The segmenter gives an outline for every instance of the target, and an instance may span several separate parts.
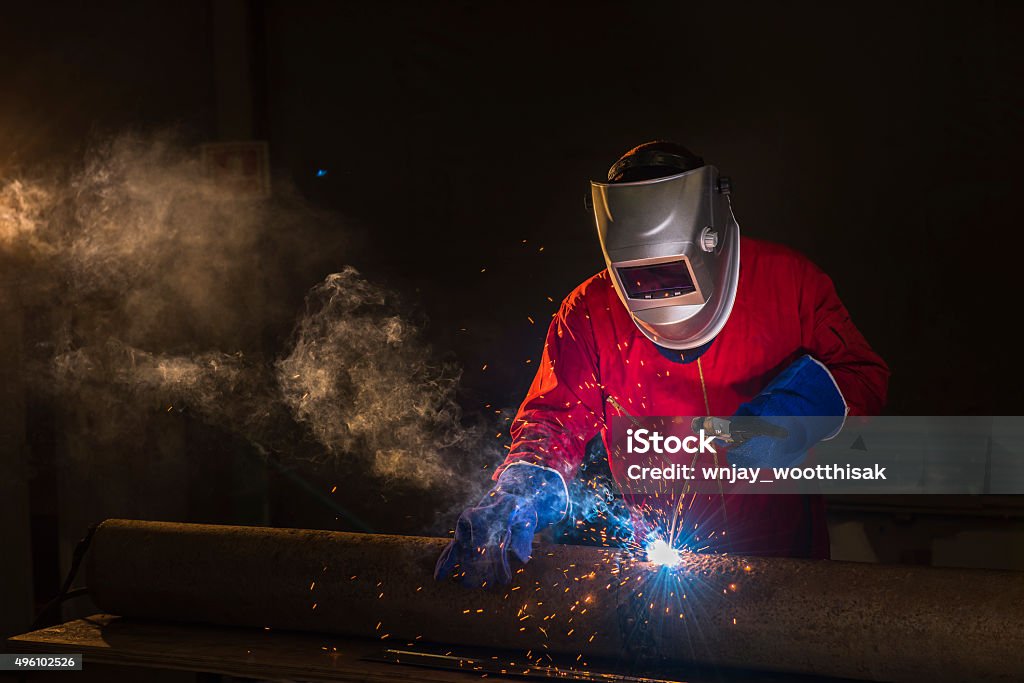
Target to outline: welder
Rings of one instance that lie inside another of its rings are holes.
[[[785,460],[838,433],[847,415],[876,415],[884,405],[890,371],[852,322],[829,277],[802,255],[785,246],[743,237],[732,210],[732,184],[716,168],[679,144],[657,140],[629,150],[610,168],[605,181],[591,183],[590,204],[607,267],[581,284],[564,299],[550,326],[536,376],[511,428],[511,450],[494,476],[496,484],[477,506],[465,510],[457,522],[454,539],[439,559],[436,574],[439,579],[455,573],[468,586],[508,583],[512,572],[509,553],[523,563],[529,559],[534,534],[564,518],[570,512],[569,484],[577,474],[589,439],[606,434],[614,416],[726,416],[739,426],[746,420],[809,418],[784,450]],[[706,529],[699,548],[708,552],[824,558],[830,553],[823,500],[820,496],[747,494],[714,496],[694,494],[686,503],[687,524]],[[759,436],[729,450],[729,464],[781,466],[778,437]],[[634,509],[650,501],[634,501]]]

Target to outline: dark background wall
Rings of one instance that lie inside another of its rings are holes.
[[[543,319],[575,284],[601,267],[600,253],[581,199],[588,186],[626,148],[653,137],[682,140],[735,178],[737,213],[746,234],[784,242],[806,253],[830,273],[856,321],[894,370],[889,411],[896,414],[1020,413],[1022,373],[1009,350],[1019,234],[1015,197],[1020,140],[1019,6],[1012,2],[848,4],[794,3],[480,3],[438,2],[94,3],[6,4],[0,53],[0,161],[30,163],[73,150],[100,133],[177,124],[198,140],[237,135],[233,121],[250,117],[252,136],[270,140],[276,179],[294,182],[305,196],[345,217],[341,229],[363,237],[361,245],[336,257],[408,293],[427,315],[439,347],[454,350],[470,371],[466,381],[497,402],[515,402],[529,378],[520,363],[535,352],[544,331],[525,318]],[[217,54],[230,41],[247,50],[248,89]],[[323,273],[296,274],[295,290],[301,293]],[[473,376],[485,361],[491,376]]]
[[[269,4],[266,9],[269,129],[276,161],[315,200],[337,208],[366,231],[367,247],[351,259],[370,273],[418,289],[442,347],[456,349],[469,368],[471,384],[513,401],[529,379],[521,364],[537,347],[543,331],[525,318],[543,319],[575,284],[601,267],[600,253],[580,201],[589,178],[600,177],[620,152],[643,140],[668,137],[688,144],[735,178],[737,214],[747,234],[783,242],[807,253],[829,273],[865,334],[894,368],[890,411],[897,414],[1016,413],[1022,409],[1020,377],[995,322],[1007,318],[1002,294],[1017,291],[1015,265],[1020,93],[1013,75],[1022,66],[1014,27],[1020,14],[1012,3],[633,3],[386,3],[373,10],[353,4]],[[491,378],[472,376],[487,361]],[[322,179],[312,174],[319,166],[332,171]]]
[[[269,141],[275,188],[292,188],[314,206],[336,212],[303,247],[323,258],[292,263],[279,293],[291,311],[325,274],[348,263],[400,293],[439,354],[465,367],[461,399],[467,410],[517,404],[531,377],[548,318],[567,291],[602,267],[599,248],[581,201],[590,178],[599,178],[622,151],[646,139],[667,138],[686,143],[734,178],[736,212],[745,234],[780,241],[804,252],[831,274],[856,323],[894,370],[888,412],[895,414],[1018,414],[1024,412],[1021,364],[1016,361],[1020,239],[1018,221],[1021,93],[1020,3],[1011,2],[814,3],[266,2],[188,0],[180,2],[61,2],[0,4],[0,175],[41,163],[65,165],[96,139],[128,129],[177,128],[188,143],[253,137]],[[30,408],[23,432],[6,439],[9,469],[22,468],[53,426]],[[316,514],[295,512],[303,503],[279,492],[276,523],[318,524]],[[52,502],[38,483],[36,502],[4,516],[11,534]],[[261,343],[270,350],[284,343],[294,318],[267,316]],[[46,557],[39,532],[35,558]],[[4,357],[14,377],[18,359]]]

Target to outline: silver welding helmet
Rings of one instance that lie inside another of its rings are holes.
[[[593,210],[603,253],[616,291],[643,335],[660,346],[679,351],[697,348],[711,341],[722,329],[730,316],[736,296],[740,263],[739,227],[731,208],[728,179],[720,176],[717,168],[706,165],[689,171],[638,182],[591,182]]]

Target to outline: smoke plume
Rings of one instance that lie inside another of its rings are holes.
[[[431,487],[447,481],[452,470],[444,455],[454,456],[456,447],[468,444],[455,395],[460,372],[452,364],[433,363],[416,328],[387,310],[387,295],[360,277],[354,269],[348,268],[329,276],[309,294],[307,314],[301,320],[291,352],[277,363],[277,376],[286,402],[298,420],[309,425],[314,435],[332,453],[363,452],[371,455],[373,471],[383,477]]]
[[[289,458],[299,445],[313,444],[313,457],[356,463],[394,485],[423,489],[447,488],[469,471],[476,480],[483,461],[500,459],[500,448],[482,449],[481,428],[468,428],[456,400],[459,368],[437,360],[417,327],[399,314],[395,296],[345,266],[310,289],[287,342],[276,346],[261,337],[268,320],[280,319],[290,302],[278,293],[283,275],[304,250],[303,235],[315,221],[337,221],[316,213],[289,195],[270,201],[246,199],[204,177],[197,155],[168,139],[124,136],[95,148],[81,164],[55,175],[0,180],[0,257],[7,266],[7,283],[34,312],[29,363],[33,381],[62,405],[86,404],[105,418],[82,426],[99,445],[132,439],[159,415],[185,411],[206,422],[245,438],[262,452]]]

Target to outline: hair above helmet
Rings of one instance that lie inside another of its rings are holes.
[[[659,141],[642,144],[623,155],[609,170],[607,182],[591,182],[591,200],[602,249],[615,289],[642,334],[661,347],[677,350],[693,349],[709,342],[721,331],[730,315],[735,298],[739,271],[739,229],[731,210],[728,179],[720,177],[717,167],[705,165],[702,159],[677,143]]]
[[[610,168],[607,175],[607,182],[613,183],[635,182],[663,177],[693,170],[705,165],[703,158],[678,143],[667,141],[650,141],[637,146],[623,154]]]

